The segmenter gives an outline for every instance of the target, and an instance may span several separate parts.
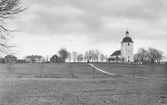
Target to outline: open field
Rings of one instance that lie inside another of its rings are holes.
[[[66,63],[64,64],[44,64],[44,70],[45,78],[37,78],[40,74],[39,72],[40,64],[17,64],[13,65],[14,71],[13,75],[15,77],[13,78],[10,77],[7,68],[8,65],[0,65],[0,72],[1,76],[0,81],[0,105],[167,105],[167,80],[165,80],[165,70],[166,70],[165,66],[156,66],[154,69],[154,73],[155,78],[149,77],[153,74],[150,74],[150,66],[144,66],[140,65],[136,66],[135,65],[136,75],[141,76],[146,76],[149,78],[135,78],[127,76],[123,76],[124,74],[133,75],[133,71],[134,67],[130,65],[118,65],[99,63],[93,64],[97,67],[112,73],[118,74],[120,75],[112,76],[108,75],[96,70],[92,67],[86,63],[79,63],[75,64],[71,63]],[[6,78],[6,75],[9,76],[10,78]],[[20,78],[16,78],[19,74]],[[31,78],[27,77],[31,75]]]
[[[12,66],[13,72],[12,74],[17,76],[24,77],[33,76],[37,77],[40,76],[41,72],[42,71],[42,72],[46,78],[68,78],[72,77],[81,78],[104,78],[108,77],[107,75],[100,72],[96,70],[88,64],[86,63],[64,63],[60,64],[50,63],[44,63],[43,66],[44,67],[43,70],[40,69],[41,64],[39,63],[36,63],[32,64],[13,64]],[[166,78],[167,76],[167,67],[165,66],[159,66],[141,65],[137,65],[119,64],[101,63],[94,63],[94,67],[95,66],[103,70],[111,73],[116,74],[120,76],[127,75],[145,77],[164,78]],[[9,75],[8,64],[0,64],[0,74],[3,75]]]
[[[156,65],[152,66],[154,65],[137,65],[121,64],[109,64],[101,63],[98,63],[94,64],[95,66],[108,72],[109,72],[120,75],[129,75],[134,76],[147,77],[151,77],[153,76],[155,78],[166,78],[167,76],[167,67],[164,65],[158,66],[160,65],[154,66]]]
[[[44,65],[43,74],[44,74],[46,78],[94,78],[95,76],[100,78],[104,77],[102,78],[108,77],[108,76],[98,71],[97,71],[92,67],[86,63],[79,63],[75,64],[71,63],[58,64],[52,63],[47,63],[45,64]],[[41,64],[39,63],[36,63],[32,64],[16,64],[12,65],[13,71],[12,76],[15,77],[19,76],[20,77],[29,77],[27,76],[37,77],[39,76],[41,72],[40,68]],[[9,76],[8,64],[4,64],[0,65],[0,74],[5,76]]]

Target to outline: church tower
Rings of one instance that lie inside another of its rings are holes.
[[[134,61],[133,48],[133,43],[134,43],[130,37],[129,38],[129,33],[130,32],[126,31],[125,36],[122,41],[121,44],[121,56],[124,60],[126,62],[133,62]]]

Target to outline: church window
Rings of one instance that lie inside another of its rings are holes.
[[[128,47],[130,44],[131,43],[128,43]]]

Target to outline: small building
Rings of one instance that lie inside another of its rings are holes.
[[[26,57],[26,61],[29,62],[42,62],[42,56],[38,55],[30,55]]]
[[[118,62],[122,60],[121,57],[122,59],[121,54],[121,50],[118,50],[116,51],[112,54],[110,55],[109,62]]]
[[[50,62],[53,63],[60,63],[61,61],[60,57],[59,56],[55,54],[56,55],[54,55],[50,58]]]
[[[5,55],[4,62],[7,63],[16,63],[17,59],[18,58],[13,55],[7,55],[6,57]]]

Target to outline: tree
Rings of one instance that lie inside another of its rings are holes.
[[[87,52],[86,50],[84,57],[87,61],[88,62],[90,62],[92,60],[93,61],[95,59],[94,54],[94,50],[88,50]]]
[[[94,54],[96,62],[98,62],[99,58],[100,52],[99,50],[95,50],[95,53]]]
[[[136,55],[136,59],[134,60],[139,61],[141,61],[143,63],[148,62],[152,63],[159,62],[162,60],[163,56],[162,57],[163,52],[158,50],[154,48],[148,48],[148,50],[146,50],[143,48],[139,48],[138,53]]]
[[[89,49],[88,54],[89,61],[92,60],[93,62],[94,50],[90,50]]]
[[[108,56],[106,54],[104,59],[107,61],[108,60]]]
[[[77,58],[78,62],[84,61],[83,60],[83,54],[78,54]]]
[[[105,59],[105,58],[104,54],[100,54],[100,60],[102,63]]]
[[[89,55],[88,51],[86,51],[84,57],[85,61],[89,62]]]
[[[143,62],[141,63],[148,62],[148,51],[143,48],[139,48],[137,55],[138,61],[139,61]]]
[[[148,48],[148,56],[149,60],[151,63],[160,62],[160,60],[161,60],[163,56],[162,57],[163,52],[158,50],[154,48]]]
[[[69,53],[68,52],[66,49],[67,48],[62,48],[58,51],[59,57],[60,55],[61,62],[65,62],[65,61],[67,58]]]
[[[11,36],[11,34],[9,33],[14,32],[10,30],[5,27],[5,21],[10,20],[8,19],[13,19],[17,15],[25,10],[27,8],[22,8],[21,1],[19,0],[0,0],[0,52],[7,53],[9,52],[11,47],[13,47],[13,46],[8,44],[7,41]]]
[[[72,53],[73,57],[73,61],[75,62],[77,58],[77,52],[73,51]]]
[[[68,55],[68,59],[70,63],[71,61],[71,53],[69,51]]]

